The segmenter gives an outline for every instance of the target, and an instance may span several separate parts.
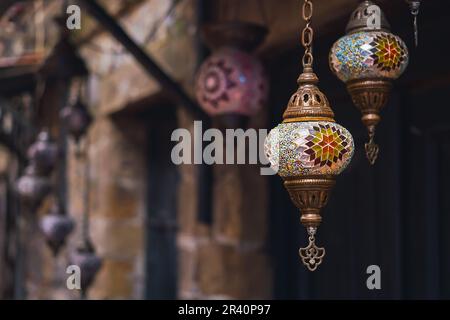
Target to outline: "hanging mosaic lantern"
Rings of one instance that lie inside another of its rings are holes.
[[[70,135],[78,142],[81,137],[86,133],[92,121],[92,118],[86,106],[78,99],[76,103],[68,105],[61,110],[60,116]]]
[[[45,239],[55,257],[57,255],[60,249],[65,243],[66,238],[73,230],[75,225],[73,220],[66,214],[64,209],[62,205],[55,205],[51,210],[49,214],[45,215],[41,220],[40,227]]]
[[[359,108],[362,114],[362,121],[368,129],[369,141],[365,146],[369,163],[374,164],[378,155],[379,148],[374,142],[375,129],[380,119],[380,111],[386,105],[392,86],[392,81],[400,76],[407,67],[409,57],[406,45],[400,38],[389,31],[390,27],[382,10],[371,1],[363,1],[352,14],[346,29],[347,35],[339,39],[333,46],[330,53],[329,60],[331,69],[341,81],[345,82],[354,104]]]
[[[34,166],[40,175],[48,175],[52,171],[56,164],[58,156],[58,149],[56,143],[53,142],[48,131],[44,129],[38,134],[37,139],[29,148],[27,154],[28,158]]]
[[[31,165],[25,169],[25,174],[18,179],[16,183],[16,190],[20,198],[22,203],[29,207],[32,211],[38,208],[44,198],[50,193],[51,189],[51,182],[47,177],[39,175],[37,170],[35,166]]]
[[[206,42],[213,52],[202,64],[197,75],[196,86],[196,96],[199,103],[206,113],[211,116],[224,118],[229,121],[230,117],[244,119],[257,113],[266,104],[268,93],[268,81],[262,63],[250,52],[262,43],[267,33],[267,29],[257,24],[238,22],[229,22],[211,25],[204,27],[203,32]]]
[[[101,267],[102,263],[101,258],[96,255],[93,247],[90,241],[84,241],[83,245],[81,246],[73,252],[70,258],[71,263],[80,267],[81,274],[82,276],[80,286],[81,284],[82,297],[86,297],[87,291],[94,281],[97,274]]]
[[[302,42],[305,48],[305,54],[303,58],[303,72],[298,79],[299,88],[292,96],[283,115],[283,122],[271,130],[265,141],[265,153],[272,166],[284,180],[284,184],[293,202],[301,210],[301,222],[306,228],[309,235],[309,245],[299,251],[302,261],[310,271],[314,271],[320,265],[325,254],[325,249],[318,247],[315,243],[315,235],[322,220],[320,211],[326,205],[331,190],[335,183],[335,177],[345,169],[351,160],[354,150],[354,145],[352,136],[346,129],[335,122],[334,115],[327,98],[317,87],[318,79],[312,68],[313,57],[311,51],[313,32],[310,26],[312,11],[312,3],[306,0],[303,8],[304,19],[308,22],[303,32]]]

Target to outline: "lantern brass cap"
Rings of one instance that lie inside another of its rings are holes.
[[[283,115],[283,123],[292,122],[319,121],[326,121],[335,122],[334,118],[334,114],[331,108],[328,100],[324,93],[321,92],[317,86],[318,81],[318,77],[313,71],[311,67],[305,67],[304,72],[299,76],[298,81],[299,87],[295,93],[291,97],[288,103],[288,105]]]
[[[380,27],[378,28],[369,27],[368,24],[369,19],[374,19],[373,14],[374,16],[373,10],[369,10],[371,6],[377,5],[372,1],[366,0],[361,3],[352,13],[349,21],[346,28],[346,33],[348,34],[363,31],[383,31],[390,32],[390,25],[386,18],[384,13],[380,8]]]

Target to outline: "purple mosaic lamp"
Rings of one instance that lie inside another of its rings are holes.
[[[251,52],[262,43],[267,33],[267,28],[251,23],[234,21],[214,24],[205,26],[202,31],[206,43],[213,53],[205,60],[199,69],[196,81],[196,96],[200,105],[208,115],[218,118],[227,126],[238,127],[245,123],[246,118],[254,115],[262,109],[267,100],[268,92],[268,80],[262,64]]]

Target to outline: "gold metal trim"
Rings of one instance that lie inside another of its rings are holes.
[[[335,123],[336,122],[333,118],[325,117],[296,117],[294,118],[288,118],[284,120],[283,119],[283,123],[301,122],[320,121],[324,121],[331,122]]]

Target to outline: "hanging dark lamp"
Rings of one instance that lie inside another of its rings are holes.
[[[89,289],[102,265],[102,259],[97,255],[93,244],[90,237],[89,218],[89,211],[90,179],[89,173],[90,171],[88,152],[89,144],[89,140],[87,135],[83,152],[80,151],[77,155],[79,160],[84,159],[85,168],[84,169],[84,185],[82,201],[84,205],[81,226],[81,243],[71,255],[70,259],[72,263],[78,265],[84,278],[81,279],[81,297],[86,298],[88,289]],[[79,172],[80,176],[82,176],[83,172]]]
[[[50,193],[51,189],[51,183],[48,177],[39,175],[37,168],[33,165],[29,165],[25,170],[24,175],[19,178],[16,182],[16,190],[19,196],[22,203],[28,207],[33,211],[37,209],[40,205],[45,197]]]
[[[89,112],[85,104],[78,98],[75,103],[72,103],[62,109],[60,113],[60,116],[70,136],[72,136],[77,143],[81,137],[85,135],[92,121],[92,117]]]
[[[41,219],[40,223],[40,227],[43,234],[47,243],[52,251],[53,255],[56,256],[61,248],[65,243],[67,236],[73,231],[75,224],[72,218],[66,214],[63,204],[55,204],[52,208],[50,212]]]
[[[51,138],[50,134],[47,129],[43,129],[38,135],[36,141],[28,148],[27,156],[30,161],[35,167],[38,172],[42,175],[47,175],[51,173],[55,166],[58,158],[58,148],[55,142]]]
[[[316,246],[315,239],[317,229],[322,221],[321,210],[327,203],[330,192],[334,185],[336,176],[346,168],[352,157],[354,150],[354,145],[352,136],[346,129],[335,122],[334,115],[327,98],[317,87],[318,78],[313,71],[313,57],[312,53],[313,31],[311,27],[311,20],[313,12],[313,6],[311,0],[305,0],[303,6],[303,19],[307,22],[302,34],[302,43],[305,49],[303,60],[303,72],[298,79],[299,87],[290,99],[283,115],[283,122],[271,130],[265,141],[265,152],[272,166],[284,180],[284,184],[293,202],[301,210],[301,223],[306,227],[309,237],[309,245],[298,250],[303,263],[310,271],[314,271],[322,262],[326,249]]]
[[[101,258],[96,255],[95,250],[91,242],[88,240],[79,247],[71,254],[70,259],[71,263],[80,267],[81,275],[82,273],[81,282],[81,288],[82,298],[86,297],[87,291],[90,287],[95,279],[96,276],[101,267],[102,263]]]

